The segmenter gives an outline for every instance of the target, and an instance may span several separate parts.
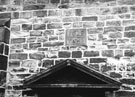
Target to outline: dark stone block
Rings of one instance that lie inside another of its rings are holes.
[[[72,58],[82,58],[82,51],[73,51],[72,54]]]
[[[110,77],[117,78],[122,78],[122,75],[118,73],[114,72],[111,72],[110,75]]]
[[[97,21],[98,19],[98,17],[96,16],[91,16],[89,17],[82,17],[82,21]]]
[[[7,45],[5,45],[4,54],[7,55],[9,54],[9,46]]]
[[[28,58],[28,55],[25,53],[13,53],[15,54],[10,54],[10,57],[8,58],[13,59],[18,59],[23,60]]]
[[[25,30],[32,30],[32,25],[30,24],[22,24],[22,29]]]
[[[90,58],[90,63],[104,63],[108,60],[106,58]]]
[[[50,2],[54,4],[60,3],[60,0],[51,0]]]
[[[135,30],[135,26],[126,26],[125,29],[125,31]]]
[[[128,78],[127,79],[125,78],[121,79],[120,78],[120,82],[124,84],[133,85],[135,85],[135,79],[130,78],[132,79]]]
[[[20,67],[20,61],[9,61],[9,67],[13,68]]]
[[[112,50],[103,50],[102,52],[102,56],[111,57],[115,56],[114,55],[114,51]]]
[[[134,97],[135,93],[134,91],[119,91],[115,92],[115,97]]]
[[[71,53],[67,51],[62,51],[58,52],[58,57],[61,58],[69,58],[71,55]]]
[[[42,4],[48,4],[49,2],[49,0],[37,0],[37,3]]]
[[[3,42],[8,44],[9,42],[10,35],[10,31],[6,28],[0,27],[0,42]]]
[[[5,83],[6,85],[6,72],[2,71],[0,71],[0,86],[4,85]]]
[[[0,7],[0,12],[2,12],[6,11],[6,7]]]
[[[124,37],[126,37],[130,38],[135,37],[135,32],[131,31],[129,32],[124,32]]]
[[[34,24],[33,26],[33,30],[45,30],[46,26],[45,24]]]
[[[10,0],[0,0],[0,5],[6,5],[10,3]]]
[[[11,18],[11,13],[0,13],[0,19]]]
[[[33,16],[42,17],[47,16],[47,11],[34,11],[33,14]]]
[[[99,51],[85,51],[84,53],[84,57],[94,57],[99,56]]]
[[[112,70],[112,67],[107,65],[106,63],[106,65],[102,65],[101,68],[102,73],[103,72],[107,72]]]
[[[7,62],[8,58],[6,56],[0,55],[0,70],[6,70],[7,68]]]
[[[82,9],[76,9],[75,12],[76,16],[81,16],[82,14]]]
[[[44,9],[45,7],[45,5],[27,5],[26,7],[26,4],[23,8],[23,10],[35,10]]]
[[[2,44],[4,43],[0,44],[0,54],[3,54],[4,52],[4,44]]]
[[[133,57],[135,55],[135,51],[134,53],[133,50],[125,50],[124,56],[125,55],[126,56]]]
[[[48,68],[54,65],[54,60],[43,60],[43,64],[42,67]]]
[[[19,17],[19,12],[13,12],[11,18],[14,19],[18,19]]]

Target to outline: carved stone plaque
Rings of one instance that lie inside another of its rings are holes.
[[[78,46],[82,45],[86,45],[86,29],[68,29],[66,32],[66,45],[73,45],[77,46],[80,45]]]

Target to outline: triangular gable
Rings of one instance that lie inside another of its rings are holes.
[[[24,86],[29,87],[62,87],[85,87],[90,88],[94,87],[99,88],[99,87],[112,88],[119,88],[121,84],[119,81],[117,81],[110,77],[95,70],[89,67],[78,63],[72,60],[65,60],[50,68],[37,74],[36,74],[29,78],[24,80]]]

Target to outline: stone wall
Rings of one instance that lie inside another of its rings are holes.
[[[135,53],[135,15],[135,0],[0,0],[0,19],[11,18],[11,25],[10,48],[10,52],[7,72],[6,91],[6,97],[22,97],[22,89],[18,88],[22,83],[23,79],[28,77],[39,72],[48,68],[56,64],[60,61],[66,59],[73,59],[83,64],[91,67],[116,79],[120,80],[123,84],[120,91],[117,91],[115,95],[117,97],[133,97],[135,88],[135,61],[134,57]],[[85,33],[82,37],[80,36],[75,38],[73,37],[68,37],[68,33],[77,33],[75,32]],[[8,47],[5,43],[0,45],[0,48],[8,49]],[[4,29],[8,32],[7,28],[1,29],[1,33]],[[7,61],[7,57],[0,51],[3,55],[0,56],[5,56]],[[3,66],[0,64],[0,71]],[[4,70],[6,68],[4,64]],[[5,64],[5,62],[1,61]]]

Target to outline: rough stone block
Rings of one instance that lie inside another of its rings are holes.
[[[82,9],[75,9],[75,15],[78,16],[82,16]]]
[[[89,68],[90,67],[98,71],[100,70],[99,64],[95,64],[91,63],[93,64],[89,64]]]
[[[61,16],[62,14],[62,10],[49,10],[48,12],[48,16]]]
[[[122,78],[122,75],[120,73],[112,72],[110,73],[110,77],[117,78]]]
[[[94,57],[99,56],[99,51],[85,51],[83,57]]]
[[[73,51],[72,54],[72,58],[82,58],[82,51]]]
[[[111,8],[100,8],[100,14],[103,15],[110,15],[112,12]]]
[[[46,10],[44,11],[33,11],[33,16],[39,17],[43,17],[47,16],[47,11]]]
[[[0,86],[4,86],[2,85],[6,84],[6,72],[0,71]],[[1,94],[1,93],[0,92],[0,94]]]
[[[3,42],[8,44],[9,43],[10,35],[10,31],[6,28],[4,28],[0,27],[0,42]]]
[[[10,4],[10,0],[1,0],[0,3],[0,5],[5,5]]]
[[[111,38],[122,38],[122,33],[118,32],[112,32],[114,33],[110,33],[109,36]]]
[[[0,13],[0,19],[9,18],[11,18],[11,13]]]
[[[0,70],[7,70],[7,64],[8,58],[6,56],[0,55]]]
[[[106,58],[90,58],[90,63],[104,63],[108,60]]]
[[[54,30],[45,30],[43,34],[44,36],[53,35],[54,35]]]
[[[2,44],[4,43],[0,44],[0,54],[3,54],[4,52],[4,44]]]
[[[123,24],[124,26],[133,25],[135,24],[135,20],[130,19],[128,20],[123,20]]]
[[[46,42],[42,44],[44,45],[42,46],[46,47],[50,47],[59,46],[63,46],[64,44],[64,42]]]
[[[32,12],[20,12],[20,17],[18,18],[27,19],[32,18]]]
[[[8,9],[7,8],[3,6],[4,7],[0,7],[0,12],[4,12]]]
[[[18,19],[19,17],[19,12],[13,12],[11,16],[12,19]]]
[[[30,36],[42,36],[42,33],[44,32],[40,31],[30,31]]]
[[[103,33],[103,28],[89,28],[88,30],[87,28],[88,34],[98,34]]]
[[[62,24],[60,23],[50,23],[52,24],[48,24],[47,27],[49,29],[58,29],[62,28]]]
[[[134,12],[135,10],[135,6],[131,6],[130,8],[131,9],[129,10]]]
[[[109,65],[106,64],[101,66],[101,71],[103,72],[107,72],[112,70],[112,67]]]
[[[126,26],[125,29],[125,31],[135,30],[135,26]]]
[[[129,12],[128,11],[128,7],[114,7],[112,11],[113,14],[121,14]]]
[[[106,26],[111,26],[112,27],[113,26],[118,27],[116,26],[121,26],[121,21],[107,21],[106,24]]]
[[[74,13],[75,10],[71,9],[65,9],[67,10],[63,10],[63,16],[74,16],[75,11]]]
[[[119,32],[123,30],[123,28],[121,27],[105,27],[104,30],[104,34],[111,32]]]
[[[23,10],[38,10],[46,8],[45,7],[45,5],[24,5],[23,8]]]
[[[82,28],[82,22],[74,22],[73,25],[74,28]]]
[[[102,56],[111,57],[115,56],[114,55],[114,51],[112,50],[103,50],[102,52]]]
[[[45,56],[44,52],[39,52],[35,53],[30,53],[29,55],[30,59],[34,59],[41,60],[44,58],[45,58]]]
[[[20,61],[9,61],[9,67],[12,68],[20,67]]]
[[[94,21],[90,22],[83,22],[83,26],[84,28],[95,27],[96,26],[96,22],[92,22]]]
[[[20,31],[20,25],[12,25],[11,27],[11,31]]]
[[[58,40],[58,36],[50,36],[49,39],[49,41],[57,41]]]
[[[49,2],[49,0],[37,0],[37,3],[42,4],[48,4]]]
[[[45,30],[46,26],[45,24],[34,24],[33,26],[33,30]]]
[[[25,53],[15,53],[17,54],[14,53],[9,55],[11,56],[8,58],[13,59],[18,59],[23,60],[28,58],[28,55]]]
[[[129,31],[131,32],[124,32],[124,37],[126,37],[130,38],[135,37],[135,32]]]
[[[119,14],[119,18],[122,19],[130,19],[131,17],[131,15],[129,14]]]
[[[126,56],[133,57],[135,54],[135,52],[132,50],[125,50],[124,55]]]
[[[120,80],[122,82],[120,83],[131,85],[135,85],[135,79],[131,79],[133,78],[129,79],[131,78],[127,79],[129,78],[124,78]]]
[[[35,3],[39,0],[23,0],[23,4],[26,5],[37,4]]]
[[[48,68],[54,65],[54,60],[43,60],[43,64],[42,67]]]
[[[38,43],[43,42],[47,42],[48,41],[48,37],[39,37],[37,38],[37,42],[40,42]],[[58,40],[58,39],[57,38],[57,40]]]
[[[26,39],[24,38],[12,38],[11,40],[11,44],[21,43],[25,43]]]
[[[67,51],[59,51],[58,53],[58,57],[61,58],[70,58],[71,56],[71,52]]]
[[[29,46],[30,49],[38,49],[36,48],[41,47],[41,43],[30,43]]]
[[[135,1],[133,0],[118,0],[118,4],[121,5],[134,5],[135,3]]]
[[[57,4],[60,3],[60,0],[51,0],[50,2],[53,4]]]
[[[32,30],[32,25],[30,24],[22,24],[22,29],[25,30]]]
[[[82,17],[82,21],[97,21],[98,19],[98,17],[96,16],[91,16],[89,17]]]
[[[4,54],[7,55],[9,54],[9,46],[7,45],[5,45]]]
[[[37,38],[35,37],[29,37],[31,38],[27,38],[27,42],[29,43],[33,43],[36,42]]]

